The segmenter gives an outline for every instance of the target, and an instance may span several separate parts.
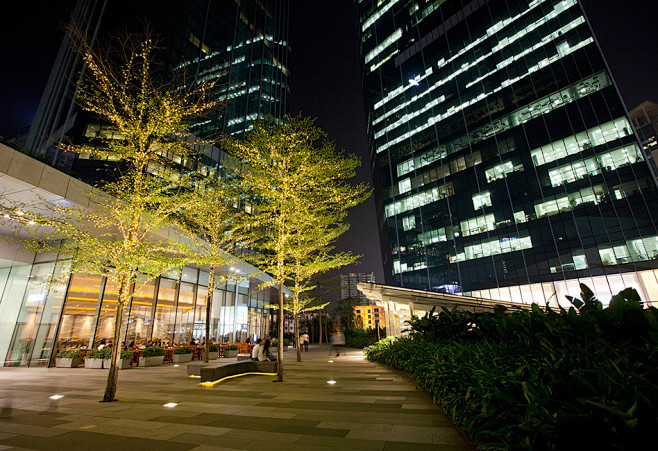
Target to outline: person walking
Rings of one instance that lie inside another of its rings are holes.
[[[304,350],[304,351],[308,351],[309,342],[310,338],[308,334],[308,333],[305,332],[300,338],[301,343],[303,344]]]

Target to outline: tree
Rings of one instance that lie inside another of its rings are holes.
[[[339,301],[338,306],[334,310],[334,314],[337,318],[336,319],[339,323],[342,328],[354,328],[355,316],[353,307],[357,305],[361,302],[361,299],[354,297],[349,297]]]
[[[195,184],[188,197],[189,203],[179,216],[177,223],[183,232],[196,246],[196,251],[190,256],[199,264],[209,264],[208,296],[206,302],[206,312],[204,360],[207,364],[209,357],[210,322],[211,308],[215,284],[216,271],[219,267],[235,264],[241,259],[236,256],[242,249],[249,248],[253,235],[247,231],[250,216],[240,206],[242,196],[239,190],[239,184],[234,182],[227,177],[221,177],[215,180],[206,180]],[[220,283],[225,283],[230,275],[219,274]]]
[[[186,182],[181,169],[172,164],[171,157],[190,158],[204,142],[186,133],[189,121],[220,105],[219,100],[212,98],[213,83],[191,83],[186,86],[163,80],[154,61],[157,45],[148,29],[143,35],[124,35],[90,47],[81,32],[71,29],[69,33],[86,67],[85,77],[78,86],[77,101],[80,107],[113,127],[115,139],[98,138],[87,144],[60,143],[60,147],[68,151],[123,161],[117,181],[100,186],[105,195],[96,191],[92,193],[89,207],[61,204],[53,206],[49,212],[29,212],[22,215],[41,228],[42,250],[54,250],[71,257],[71,272],[102,274],[118,286],[118,295],[111,363],[103,401],[115,401],[120,353],[120,339],[124,334],[124,316],[131,297],[131,284],[139,291],[139,280],[151,279],[174,267],[179,267],[189,262],[188,255],[190,247],[175,239],[164,239],[159,233],[169,233],[165,229],[171,216],[187,206],[179,195]]]
[[[366,199],[371,194],[365,184],[351,185],[346,181],[354,175],[355,169],[361,163],[355,155],[346,156],[336,150],[332,143],[324,141],[318,144],[326,135],[314,126],[312,119],[288,118],[281,122],[260,123],[242,140],[226,139],[226,144],[231,153],[245,164],[239,168],[242,182],[247,191],[257,203],[257,213],[253,218],[254,230],[260,231],[258,246],[262,253],[257,265],[272,276],[279,289],[278,315],[283,316],[284,306],[283,286],[288,279],[294,281],[294,274],[311,262],[298,257],[304,253],[299,250],[309,243],[304,237],[315,232],[307,227],[320,216],[336,214],[354,206]],[[283,381],[283,350],[280,345],[278,355],[279,359],[277,381]],[[283,322],[279,322],[279,341],[283,341]],[[322,230],[328,233],[331,227]],[[334,227],[342,227],[338,222]]]

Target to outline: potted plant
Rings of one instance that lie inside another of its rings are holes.
[[[59,351],[56,357],[56,367],[71,368],[77,367],[82,361],[82,357],[80,351],[76,349],[73,350]]]
[[[218,359],[218,357],[219,347],[215,344],[210,344],[208,349],[209,353],[209,360],[214,360]]]
[[[158,366],[162,364],[164,359],[165,351],[164,347],[156,346],[151,346],[143,349],[140,356],[139,361],[139,365],[147,367],[150,366]]]
[[[239,349],[237,345],[233,344],[227,346],[224,350],[224,357],[230,358],[235,357],[237,357]]]
[[[173,353],[173,363],[184,363],[192,361],[192,349],[189,347],[183,346],[175,349]]]
[[[126,369],[130,367],[130,364],[133,358],[133,351],[121,351],[121,353],[119,369]],[[111,364],[111,349],[109,349],[103,361],[103,366],[105,369],[109,369]]]
[[[101,369],[103,368],[103,360],[105,357],[105,348],[100,350],[91,350],[86,354],[84,363],[86,368]]]

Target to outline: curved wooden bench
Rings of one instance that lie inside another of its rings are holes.
[[[273,374],[277,372],[277,362],[272,362],[266,361],[264,362],[248,360],[250,361],[241,361],[234,363],[217,366],[199,366],[199,373],[202,383],[207,382],[214,382],[228,377],[251,373]]]

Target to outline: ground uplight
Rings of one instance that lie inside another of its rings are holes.
[[[167,403],[162,406],[169,408],[172,408],[178,405],[176,404],[178,403],[171,402],[169,403]]]
[[[327,381],[327,383],[332,385],[337,383],[336,382],[335,380],[329,380],[331,381]]]
[[[60,399],[64,397],[65,396],[60,394],[57,394],[50,396],[49,399],[56,400]]]

